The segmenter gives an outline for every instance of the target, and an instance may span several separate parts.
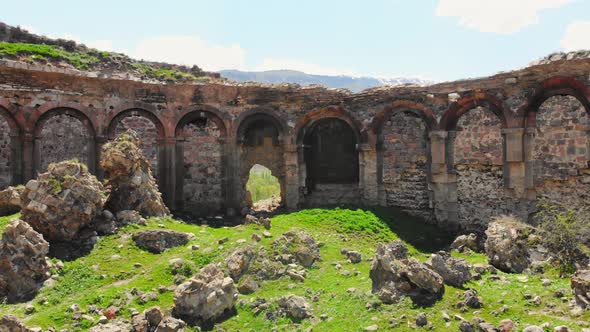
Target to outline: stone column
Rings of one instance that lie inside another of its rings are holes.
[[[175,160],[176,138],[162,138],[157,140],[158,150],[158,185],[164,201],[167,206],[172,210],[174,210],[175,204],[174,204],[175,168],[176,163]]]
[[[364,205],[378,205],[379,203],[378,197],[379,193],[379,189],[377,175],[377,154],[375,149],[368,144],[359,144],[359,187],[361,194],[361,200]]]
[[[11,151],[10,156],[11,160],[10,181],[9,185],[17,185],[23,183],[23,150],[22,137],[17,133],[10,132],[10,137]]]
[[[455,173],[449,173],[449,166],[447,163],[447,141],[448,133],[445,131],[434,131],[429,133],[431,152],[431,163],[430,167],[431,173],[431,187],[433,191],[433,198],[431,203],[435,213],[435,218],[439,223],[454,227],[458,226],[457,182]]]
[[[96,158],[95,163],[95,173],[96,177],[100,180],[104,179],[104,170],[100,166],[100,162],[102,158],[102,151],[103,147],[107,142],[108,141],[107,137],[103,136],[96,136],[94,140]]]
[[[536,128],[532,127],[528,127],[524,129],[523,149],[524,165],[525,168],[524,173],[525,176],[524,183],[525,194],[528,199],[536,199],[536,193],[534,180],[535,176],[534,171],[534,163],[535,161],[533,153],[534,153],[535,135]]]
[[[285,174],[285,192],[284,196],[286,201],[285,204],[288,210],[294,210],[298,208],[299,202],[299,181],[298,158],[298,150],[296,144],[284,144],[283,147],[284,160]]]
[[[227,141],[224,145],[224,175],[226,179],[225,183],[226,207],[226,214],[229,216],[237,216],[240,212],[240,203],[241,205],[239,194],[240,187],[239,170],[239,146],[232,142],[236,142],[235,137],[228,137]]]
[[[513,194],[515,198],[520,198],[524,195],[526,186],[525,183],[525,166],[524,143],[524,128],[505,128],[501,130],[504,137],[504,178],[505,186]]]
[[[180,136],[176,138],[175,151],[175,168],[174,172],[175,176],[174,180],[175,182],[173,202],[174,210],[181,211],[185,209],[183,189],[185,172],[184,165],[184,145],[186,141],[185,137]]]
[[[23,139],[23,167],[24,171],[23,176],[23,183],[25,183],[32,179],[36,177],[35,170],[36,172],[36,165],[39,161],[39,155],[35,153],[37,149],[36,147],[35,140],[33,133],[25,133]]]

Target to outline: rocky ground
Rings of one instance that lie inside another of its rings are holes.
[[[253,221],[246,225],[219,228],[187,224],[168,217],[149,218],[144,225],[132,224],[119,229],[116,234],[100,237],[89,255],[67,262],[51,259],[51,275],[34,299],[27,302],[0,305],[0,316],[13,313],[25,326],[61,330],[127,331],[134,326],[145,326],[150,330],[172,326],[178,329],[197,330],[170,315],[180,317],[196,309],[186,303],[202,305],[193,315],[204,327],[227,331],[304,330],[332,331],[393,330],[405,331],[418,327],[443,331],[510,331],[520,331],[533,324],[542,330],[530,328],[526,331],[552,330],[563,325],[576,332],[590,327],[590,312],[575,304],[569,278],[559,278],[557,271],[550,267],[534,272],[528,267],[521,273],[506,273],[489,266],[487,255],[466,248],[476,245],[466,236],[448,256],[441,253],[431,256],[450,243],[437,229],[425,224],[416,235],[416,220],[388,216],[388,211],[317,209],[278,215],[272,218],[270,230]],[[394,301],[382,301],[378,292],[374,293],[371,268],[377,251],[377,243],[389,243],[401,239],[390,251],[389,266],[398,266],[397,274],[386,268],[381,275],[412,281],[407,289],[402,285],[396,288],[401,296]],[[413,303],[413,295],[432,286],[420,284],[425,270],[437,270],[444,278],[444,287],[439,279],[433,292],[433,302],[421,307]],[[174,247],[155,253],[139,248],[145,244],[133,241],[143,232],[179,231],[178,239],[169,234],[160,246]],[[464,271],[448,258],[464,259],[470,273],[447,274],[439,266],[451,266],[453,271]],[[0,218],[0,229],[4,229],[11,217]],[[209,289],[217,289],[216,295],[200,298]],[[405,272],[420,271],[411,277]],[[201,290],[192,293],[186,289]]]

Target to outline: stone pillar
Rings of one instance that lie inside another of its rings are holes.
[[[456,174],[449,172],[449,166],[447,163],[447,141],[448,133],[445,131],[434,131],[429,133],[431,152],[431,163],[430,167],[431,173],[431,187],[433,191],[431,206],[434,210],[436,219],[439,223],[454,227],[458,226],[457,182],[456,178]]]
[[[23,139],[23,183],[25,183],[32,179],[36,177],[35,171],[37,166],[35,164],[39,157],[35,155],[35,139],[33,133],[25,133]]]
[[[176,138],[175,151],[175,172],[174,170],[175,178],[174,177],[175,184],[173,202],[173,206],[175,210],[180,211],[184,210],[185,206],[184,201],[184,196],[183,191],[185,171],[184,166],[184,145],[186,141],[185,137],[180,136]]]
[[[224,167],[224,172],[226,179],[225,193],[226,197],[226,214],[229,216],[237,216],[240,212],[240,197],[239,193],[241,189],[239,174],[239,146],[232,142],[236,142],[235,137],[229,137],[227,141],[224,145],[224,158],[225,162]]]
[[[285,205],[288,210],[294,210],[298,208],[299,202],[299,181],[298,158],[298,150],[296,144],[284,144],[283,147],[285,174],[285,191],[284,195],[285,199]]]
[[[379,196],[379,190],[377,174],[377,154],[375,149],[368,144],[359,144],[359,187],[361,194],[361,200],[363,205],[378,205],[379,203],[378,194]]]
[[[526,197],[529,199],[536,199],[535,183],[534,164],[535,161],[533,153],[534,153],[535,135],[536,128],[532,127],[528,127],[524,129],[523,149],[524,165],[525,169],[524,171],[525,175],[524,186]]]
[[[175,169],[176,164],[175,160],[176,138],[163,138],[157,140],[158,152],[158,185],[164,201],[167,206],[172,210],[174,210],[174,205]]]
[[[95,152],[96,152],[95,169],[95,173],[96,177],[100,180],[104,179],[104,170],[100,166],[100,162],[102,158],[102,151],[103,147],[107,142],[108,141],[107,137],[103,136],[96,136],[94,140]]]
[[[526,186],[525,183],[525,165],[524,142],[524,128],[505,128],[501,130],[504,137],[504,178],[505,186],[513,194],[515,198],[520,198],[524,195]]]
[[[11,160],[10,181],[9,185],[17,185],[23,183],[23,150],[22,137],[17,133],[11,132],[10,137],[11,150],[10,155]]]

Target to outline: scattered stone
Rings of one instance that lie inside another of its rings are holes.
[[[521,273],[530,266],[531,261],[529,251],[529,244],[528,239],[530,234],[534,229],[530,226],[522,223],[511,217],[500,217],[490,223],[486,231],[487,239],[485,243],[485,251],[490,263],[497,268],[505,272],[517,273]]]
[[[4,315],[0,320],[0,331],[5,332],[29,332],[29,330],[23,323],[19,321],[17,317],[13,315]]]
[[[272,235],[270,232],[266,231],[265,232],[264,230],[263,235],[265,238],[269,238],[273,236]]]
[[[555,332],[570,332],[570,330],[567,326],[563,326],[564,325],[560,326],[556,326],[554,329]]]
[[[286,296],[279,298],[278,302],[278,306],[285,311],[285,312],[292,320],[299,321],[311,317],[311,305],[302,297],[290,294]]]
[[[227,242],[228,240],[229,242],[229,238],[228,237],[224,237],[218,240],[218,244],[223,244]]]
[[[362,255],[357,251],[344,249],[340,252],[345,255],[346,255],[347,259],[352,263],[354,264],[359,263],[362,261]]]
[[[472,277],[469,264],[465,260],[452,257],[448,252],[441,251],[432,255],[426,264],[441,276],[446,284],[457,287],[462,287],[464,283],[468,282]]]
[[[402,296],[409,296],[417,305],[431,305],[443,296],[444,290],[444,284],[441,276],[423,264],[413,259],[407,259],[407,248],[399,239],[386,245],[379,244],[377,248],[377,252],[372,262],[370,273],[370,277],[372,281],[372,292],[377,294],[382,301],[386,303],[396,303],[400,300]]]
[[[98,323],[101,324],[107,324],[109,321],[107,317],[103,315],[99,317]]]
[[[377,331],[379,330],[379,326],[377,325],[371,325],[366,327],[365,326],[364,331]]]
[[[140,141],[136,133],[131,129],[117,136],[115,140],[104,145],[101,154],[100,166],[104,170],[105,178],[111,190],[106,206],[112,211],[135,210],[145,217],[156,216],[164,216],[170,213],[163,201],[150,167],[150,163],[143,155],[139,147]]]
[[[428,323],[427,317],[425,313],[421,312],[423,313],[419,313],[415,321],[417,326],[420,327],[426,326]]]
[[[127,321],[121,320],[114,320],[112,321],[104,324],[100,324],[93,327],[88,331],[92,332],[125,332],[132,331],[132,327]]]
[[[5,216],[14,214],[20,211],[22,206],[21,196],[25,188],[24,186],[18,186],[14,187],[10,186],[0,192],[0,216]]]
[[[253,236],[251,237],[253,241],[258,242],[262,240],[261,236],[255,233],[251,235]]]
[[[132,237],[137,246],[152,253],[161,253],[167,249],[184,245],[188,242],[191,236],[190,234],[169,230],[147,230],[134,233]]]
[[[499,327],[500,332],[510,332],[514,330],[515,325],[513,321],[509,319],[505,319],[501,321],[500,320]]]
[[[590,270],[579,270],[572,275],[570,284],[573,291],[576,303],[579,307],[590,309]]]
[[[246,273],[255,255],[253,247],[249,246],[245,246],[236,250],[231,254],[230,254],[226,260],[226,265],[228,269],[230,277],[235,281],[238,281],[241,276]]]
[[[544,332],[544,329],[538,326],[532,325],[528,326],[523,329],[523,332]]]
[[[471,234],[461,235],[456,238],[450,246],[451,250],[456,250],[462,252],[466,249],[473,250],[471,251],[479,252],[481,249],[479,244],[477,235],[473,233],[469,233]]]
[[[238,286],[238,290],[240,294],[249,294],[253,293],[257,290],[259,286],[257,282],[254,280],[250,278],[244,278],[246,279],[242,280]]]
[[[475,330],[475,328],[473,324],[463,319],[463,321],[462,319],[459,326],[459,330],[462,332],[474,332]]]
[[[33,305],[29,304],[25,306],[25,311],[24,311],[27,315],[31,314],[35,312],[35,307]]]
[[[477,297],[477,292],[473,289],[468,289],[463,295],[463,300],[461,304],[470,308],[478,309],[479,308],[483,307],[483,303],[480,297],[478,295]]]
[[[116,217],[116,218],[118,225],[123,226],[132,224],[141,225],[146,225],[146,219],[142,217],[140,213],[138,211],[132,210],[124,210],[117,212]]]
[[[290,231],[286,232],[272,243],[272,247],[277,255],[285,254],[294,256],[298,263],[307,268],[311,267],[315,261],[319,261],[320,259],[319,250],[314,239],[307,233],[303,231]]]
[[[36,232],[32,227],[22,220],[16,219],[9,223],[5,229],[0,242],[0,299],[5,298],[10,303],[25,301],[32,299],[45,280],[48,279],[50,266],[46,258],[49,251],[49,244],[44,240],[42,235]]]
[[[234,282],[230,277],[225,277],[224,273],[213,264],[209,264],[202,269],[199,273],[178,287],[175,292],[174,301],[173,316],[184,320],[190,323],[204,323],[216,320],[232,312],[238,295]]]
[[[60,243],[72,244],[72,247],[82,246],[91,248],[96,240],[96,231],[95,218],[101,211],[106,199],[106,192],[101,183],[95,176],[90,173],[85,165],[74,161],[65,161],[57,163],[50,164],[47,172],[39,174],[37,179],[28,182],[22,194],[22,219],[28,223],[38,232],[42,234],[44,239],[51,243],[51,250]]]

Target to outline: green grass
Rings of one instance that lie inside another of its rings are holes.
[[[87,70],[100,61],[96,56],[81,52],[71,52],[67,51],[61,47],[52,45],[37,44],[17,43],[0,42],[0,55],[5,56],[21,56],[28,55],[31,60],[42,60],[46,59],[61,60],[68,62],[76,68],[80,70]]]
[[[261,200],[268,199],[274,196],[276,197],[280,197],[280,184],[277,178],[272,175],[270,170],[266,169],[262,169],[252,168],[250,171],[248,181],[246,185],[247,190],[251,193],[253,202],[257,202]]]
[[[15,214],[15,215],[0,217],[0,233],[1,235],[8,224],[12,219],[17,218],[21,215],[19,214]]]
[[[240,295],[236,315],[217,325],[228,331],[268,331],[277,326],[279,331],[306,330],[312,328],[316,331],[361,331],[367,326],[376,324],[388,330],[391,318],[400,324],[393,330],[402,331],[411,330],[407,322],[413,322],[418,312],[425,312],[437,331],[457,331],[460,322],[453,320],[447,325],[440,313],[458,314],[469,320],[477,315],[494,324],[505,318],[515,320],[520,331],[527,324],[564,324],[576,329],[576,321],[590,321],[590,312],[572,313],[568,305],[568,299],[557,299],[551,295],[559,288],[569,289],[569,279],[561,279],[553,269],[544,275],[529,275],[526,283],[518,280],[524,275],[498,273],[503,280],[491,281],[486,274],[481,281],[472,281],[466,286],[476,289],[482,297],[485,305],[482,309],[460,312],[454,305],[459,301],[464,290],[447,286],[443,299],[430,308],[417,308],[407,299],[396,305],[381,305],[375,310],[366,310],[366,302],[379,302],[371,293],[370,260],[364,260],[358,264],[349,264],[340,252],[342,248],[357,250],[366,258],[373,257],[378,242],[387,242],[400,238],[409,244],[411,256],[424,261],[446,241],[437,244],[422,240],[441,236],[434,227],[420,224],[414,219],[394,214],[387,210],[312,209],[275,216],[272,221],[272,239],[265,238],[258,244],[269,249],[273,240],[286,231],[294,229],[307,231],[318,241],[324,244],[320,250],[322,260],[309,269],[305,282],[297,282],[285,277],[277,280],[263,282],[253,295]],[[190,267],[181,272],[188,274],[209,263],[221,261],[236,248],[242,246],[237,240],[246,239],[248,244],[253,233],[261,234],[264,229],[257,225],[214,228],[187,224],[168,218],[151,218],[146,226],[129,226],[114,235],[101,238],[92,252],[87,256],[65,263],[54,286],[43,289],[30,303],[37,308],[36,314],[24,315],[25,303],[13,305],[0,304],[0,314],[14,313],[30,326],[66,328],[72,331],[86,330],[93,324],[88,321],[77,327],[66,309],[75,302],[85,311],[93,304],[103,308],[113,305],[121,308],[121,315],[128,318],[131,308],[142,310],[157,305],[169,311],[173,303],[173,292],[158,293],[158,300],[140,304],[135,296],[130,295],[132,289],[157,292],[158,286],[172,286],[174,277],[168,260],[182,257]],[[260,296],[272,303],[279,297],[290,293],[303,296],[312,304],[314,314],[317,318],[295,323],[287,318],[279,318],[275,323],[266,319],[264,313],[256,316],[248,304]],[[160,224],[166,228],[195,234],[196,238],[186,246],[171,249],[159,255],[146,252],[136,247],[131,239],[131,234],[140,230],[160,228]],[[486,263],[486,255],[453,253],[456,257],[466,258],[470,263]],[[524,298],[528,295],[540,295],[543,303],[536,307]],[[543,277],[554,279],[553,284],[546,287],[540,282]],[[508,310],[496,316],[492,313],[504,305],[508,306]],[[220,247],[217,240],[228,236],[229,240]],[[319,294],[317,303],[310,300],[313,294]],[[197,243],[201,249],[193,251],[189,247]],[[351,276],[343,276],[341,270],[351,271]],[[324,322],[318,318],[323,314],[329,317]],[[9,217],[0,218],[0,227]],[[41,306],[40,299],[47,299],[47,304]],[[334,268],[337,263],[342,264],[342,270]],[[348,288],[356,288],[356,292],[348,293]],[[141,263],[141,268],[134,267],[134,263]],[[553,308],[545,307],[550,302]]]
[[[133,63],[132,66],[140,72],[147,78],[157,79],[167,81],[207,81],[210,79],[208,77],[196,76],[190,73],[184,72],[177,70],[173,69],[153,67],[153,66],[143,63]]]

